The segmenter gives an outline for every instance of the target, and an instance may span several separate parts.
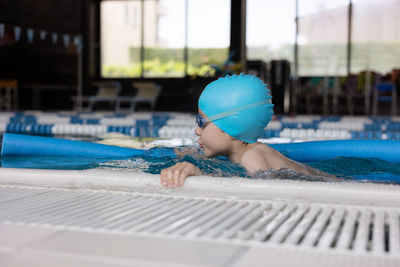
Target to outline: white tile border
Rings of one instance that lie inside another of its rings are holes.
[[[101,190],[109,190],[155,194],[204,197],[233,198],[273,200],[287,200],[307,202],[352,205],[359,205],[393,207],[400,207],[400,186],[395,185],[349,182],[315,182],[284,180],[267,180],[232,177],[212,177],[208,176],[190,177],[182,188],[171,189],[162,187],[159,180],[160,176],[129,170],[116,170],[92,169],[80,171],[74,170],[50,170],[28,169],[0,168],[0,185],[39,186],[58,188]]]

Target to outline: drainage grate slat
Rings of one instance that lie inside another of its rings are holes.
[[[392,211],[389,216],[389,251],[391,254],[398,255],[400,254],[400,217],[398,212],[394,211]]]
[[[199,209],[193,213],[191,213],[185,217],[180,220],[179,223],[176,223],[172,225],[163,231],[164,234],[171,233],[179,235],[183,235],[184,234],[191,229],[195,228],[199,220],[200,220],[204,217],[215,208],[219,206],[224,202],[220,201],[217,201],[213,200],[213,201],[208,203],[204,207]]]
[[[125,217],[124,223],[114,227],[119,230],[124,231],[132,230],[132,228],[141,226],[142,224],[151,223],[155,221],[159,217],[165,215],[169,211],[176,208],[181,206],[182,200],[176,198],[173,198],[163,201],[162,201],[155,205],[149,206],[145,209],[143,209],[131,215],[127,221]]]
[[[197,204],[197,205],[185,210],[178,215],[174,217],[170,217],[165,223],[167,225],[160,225],[160,230],[159,228],[158,232],[164,234],[169,233],[183,225],[184,225],[190,222],[195,211],[202,211],[204,207],[208,207],[213,204],[215,204],[215,200],[207,200]]]
[[[180,229],[176,231],[175,230],[175,234],[184,235],[195,235],[199,230],[200,232],[200,226],[209,221],[220,213],[225,210],[230,209],[235,203],[231,201],[225,202],[227,201],[218,201],[218,205],[216,206],[214,210],[210,210],[209,213],[205,213],[203,216],[199,217],[196,216],[191,223],[188,224],[184,226]]]
[[[244,240],[251,239],[259,235],[262,230],[277,216],[282,209],[286,207],[286,205],[282,203],[277,203],[277,204],[273,206],[270,210],[266,211],[264,215],[257,221],[254,224],[244,231],[238,234],[238,238]]]
[[[237,212],[242,208],[247,206],[248,204],[247,202],[243,203],[239,203],[233,202],[233,205],[228,209],[224,209],[226,210],[219,209],[219,212],[212,218],[208,221],[189,232],[188,231],[187,236],[201,236],[205,234],[208,230],[217,225],[223,222]]]
[[[346,212],[345,209],[340,207],[341,208],[336,209],[333,214],[331,218],[331,221],[325,231],[319,242],[319,247],[326,248],[327,248],[331,247],[335,239],[335,238],[340,230],[340,226],[344,216]]]
[[[221,223],[209,229],[204,235],[205,236],[210,237],[214,237],[221,236],[222,233],[223,235],[224,230],[227,229],[236,223],[240,222],[245,216],[260,205],[259,203],[250,203],[250,204],[244,207]]]
[[[347,219],[343,227],[342,233],[343,233],[340,237],[338,243],[337,248],[342,249],[348,249],[352,248],[352,245],[355,232],[356,228],[356,222],[359,215],[359,214],[358,210],[352,208],[350,209],[349,209],[347,215],[348,213]]]
[[[306,235],[309,230],[315,221],[317,217],[321,210],[321,207],[317,206],[313,206],[305,216],[305,217],[299,224],[290,236],[288,236],[285,242],[285,243],[293,245],[296,245],[300,243]]]
[[[318,243],[319,239],[329,223],[329,219],[333,212],[333,208],[331,207],[325,207],[322,211],[317,218],[315,222],[311,227],[304,239],[303,238],[302,244],[306,246],[316,246]]]
[[[1,186],[1,192],[2,192],[0,196],[0,205],[4,203],[9,202],[6,204],[10,204],[11,200],[14,204],[17,200],[37,195],[49,193],[50,192],[44,191],[44,192],[28,190],[27,189],[19,191],[15,191],[12,187],[12,189],[5,188]]]
[[[92,195],[77,195],[73,197],[71,202],[71,196],[64,195],[59,199],[54,196],[43,196],[33,199],[27,203],[25,202],[18,202],[19,206],[14,208],[14,210],[9,212],[7,217],[11,220],[19,220],[20,217],[24,218],[28,217],[32,220],[45,217],[47,215],[52,217],[59,212],[64,212],[71,206],[79,206],[75,201],[83,199],[88,201],[93,198],[97,198],[100,196]]]
[[[304,214],[309,210],[309,206],[307,205],[300,205],[291,216],[290,218],[283,223],[271,238],[269,241],[272,242],[278,243],[282,243],[292,231],[299,223],[302,219]]]
[[[69,200],[68,207],[63,209],[57,209],[49,213],[43,213],[43,215],[39,215],[39,214],[31,218],[39,223],[45,223],[59,225],[71,225],[75,224],[76,220],[81,218],[86,215],[92,213],[92,209],[101,203],[103,203],[110,200],[110,196],[99,195],[99,196],[92,197],[88,199],[81,199],[76,200],[72,199]]]
[[[275,232],[284,221],[289,218],[292,212],[297,208],[296,205],[292,204],[288,204],[278,216],[268,224],[266,226],[263,231],[262,231],[257,235],[255,237],[256,240],[260,241],[264,241],[269,239]]]
[[[358,226],[355,239],[353,248],[357,251],[361,251],[370,250],[369,241],[370,230],[371,220],[371,216],[372,214],[370,210],[365,210],[367,211],[362,211],[361,214],[358,219]]]
[[[52,224],[56,223],[62,219],[65,224],[69,221],[69,217],[71,216],[80,209],[87,208],[94,205],[104,197],[102,196],[90,195],[84,196],[86,195],[81,195],[74,198],[69,198],[64,200],[57,205],[53,205],[49,208],[45,205],[40,207],[40,210],[34,211],[33,209],[33,213],[30,218],[36,222],[40,223],[44,222]],[[72,220],[76,219],[73,216]],[[82,205],[83,202],[86,205]],[[56,202],[53,204],[57,204]]]
[[[126,210],[122,212],[104,220],[99,222],[95,222],[91,227],[106,229],[117,229],[118,227],[122,227],[127,223],[131,222],[134,219],[144,213],[146,213],[153,208],[154,210],[156,205],[165,205],[173,198],[167,198],[163,199],[151,197],[145,197],[139,199],[130,207]]]
[[[370,230],[374,231],[372,233],[372,246],[371,251],[381,253],[385,252],[385,212],[381,210],[379,210],[374,213],[373,228]]]
[[[62,191],[57,194],[53,191],[48,192],[43,192],[40,194],[34,194],[30,197],[26,199],[18,199],[10,203],[6,203],[0,204],[1,209],[0,210],[0,215],[4,214],[9,216],[13,213],[17,214],[20,213],[24,213],[31,210],[31,209],[36,208],[45,204],[49,204],[49,199],[57,195],[57,199],[54,201],[62,201],[71,197],[67,192],[62,192]],[[50,202],[53,204],[55,203]]]
[[[102,222],[110,217],[115,214],[119,214],[125,210],[133,207],[132,204],[142,197],[136,196],[131,198],[127,197],[120,199],[116,199],[98,207],[97,210],[92,211],[92,213],[87,215],[80,218],[75,221],[75,225],[79,227],[92,227],[96,223],[100,221]]]
[[[180,219],[181,218],[181,214],[188,210],[194,209],[198,207],[202,204],[202,200],[189,200],[191,201],[186,201],[181,205],[175,209],[167,212],[164,214],[155,218],[155,219],[151,220],[145,225],[137,227],[135,227],[131,230],[136,230],[148,232],[158,232],[159,230],[169,226],[169,225],[175,221]]]
[[[248,214],[241,220],[231,226],[231,228],[225,230],[222,235],[223,238],[233,238],[237,235],[238,235],[247,228],[252,227],[250,226],[254,224],[262,217],[265,210],[270,208],[271,205],[268,203],[262,203],[261,206],[252,211]]]
[[[225,220],[233,215],[237,212],[242,208],[246,207],[248,204],[247,202],[243,203],[239,202],[240,203],[234,203],[234,205],[228,209],[224,210],[220,210],[220,213],[215,216],[216,217],[210,219],[209,221],[202,225],[199,225],[199,227],[188,233],[187,236],[198,236],[202,235],[210,229],[215,226],[225,221]]]

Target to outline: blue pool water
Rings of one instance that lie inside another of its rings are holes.
[[[199,166],[206,175],[225,177],[236,176],[257,179],[286,179],[316,181],[336,181],[323,174],[317,174],[313,176],[298,173],[288,169],[274,170],[269,170],[264,172],[260,172],[253,176],[249,176],[244,168],[227,160],[222,158],[206,159],[196,155],[185,155],[184,157],[172,159],[166,158],[139,157],[128,159],[91,158],[83,157],[0,157],[2,167],[32,168],[41,169],[51,169],[80,170],[94,168],[117,169],[130,169],[155,174],[160,174],[161,170],[169,167],[181,161],[187,161]],[[393,163],[377,159],[365,159],[357,158],[339,157],[339,158],[308,163],[307,165],[327,173],[332,174],[344,181],[366,181],[384,183],[391,183],[400,184],[400,164]]]
[[[400,164],[393,163],[386,161],[378,159],[365,158],[342,157],[337,158],[332,160],[325,160],[309,163],[310,166],[345,179],[350,177],[358,180],[391,182],[400,184]]]

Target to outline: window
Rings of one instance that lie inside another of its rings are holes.
[[[142,5],[141,1],[102,1],[100,6],[101,26],[101,73],[103,77],[140,77],[141,73],[140,53],[140,49],[142,41],[141,32],[141,15]]]
[[[185,1],[179,0],[148,0],[144,2],[144,59],[143,66],[144,68],[143,77],[181,77],[185,75],[184,49],[185,45]]]
[[[293,56],[295,37],[295,1],[293,0],[270,1],[260,0],[248,0],[247,5],[247,12],[246,16],[247,20],[246,24],[247,38],[246,36],[247,58],[251,60],[262,60],[266,62],[276,59],[284,59],[293,62]]]
[[[222,63],[227,60],[228,56],[230,26],[230,0],[144,0],[123,0],[119,1],[101,1],[101,73],[103,77],[182,77],[187,74],[204,76],[214,74],[216,68],[221,67]]]
[[[389,71],[393,68],[398,68],[400,60],[400,1],[396,0],[353,0],[352,44],[351,63],[351,72],[355,73],[367,70],[370,70],[385,73]]]
[[[347,51],[348,13],[349,0],[299,0],[299,10],[298,8],[299,26],[298,42],[299,52],[299,76],[328,76],[343,75],[347,74]]]
[[[216,69],[221,68],[223,63],[228,60],[230,39],[230,0],[188,0],[188,75],[194,75],[205,76],[214,74]]]

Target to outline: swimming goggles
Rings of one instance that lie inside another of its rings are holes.
[[[197,124],[200,128],[204,128],[208,122],[213,121],[224,118],[230,116],[238,114],[239,112],[240,111],[255,107],[266,104],[271,107],[273,107],[273,105],[271,102],[271,96],[269,99],[254,103],[249,104],[241,107],[235,108],[231,110],[213,115],[207,118],[205,118],[199,114],[196,115],[196,122]]]
[[[205,118],[199,114],[197,114],[196,117],[196,122],[198,126],[198,127],[203,128],[205,127],[207,123],[211,121],[212,120],[210,120],[207,118]]]

